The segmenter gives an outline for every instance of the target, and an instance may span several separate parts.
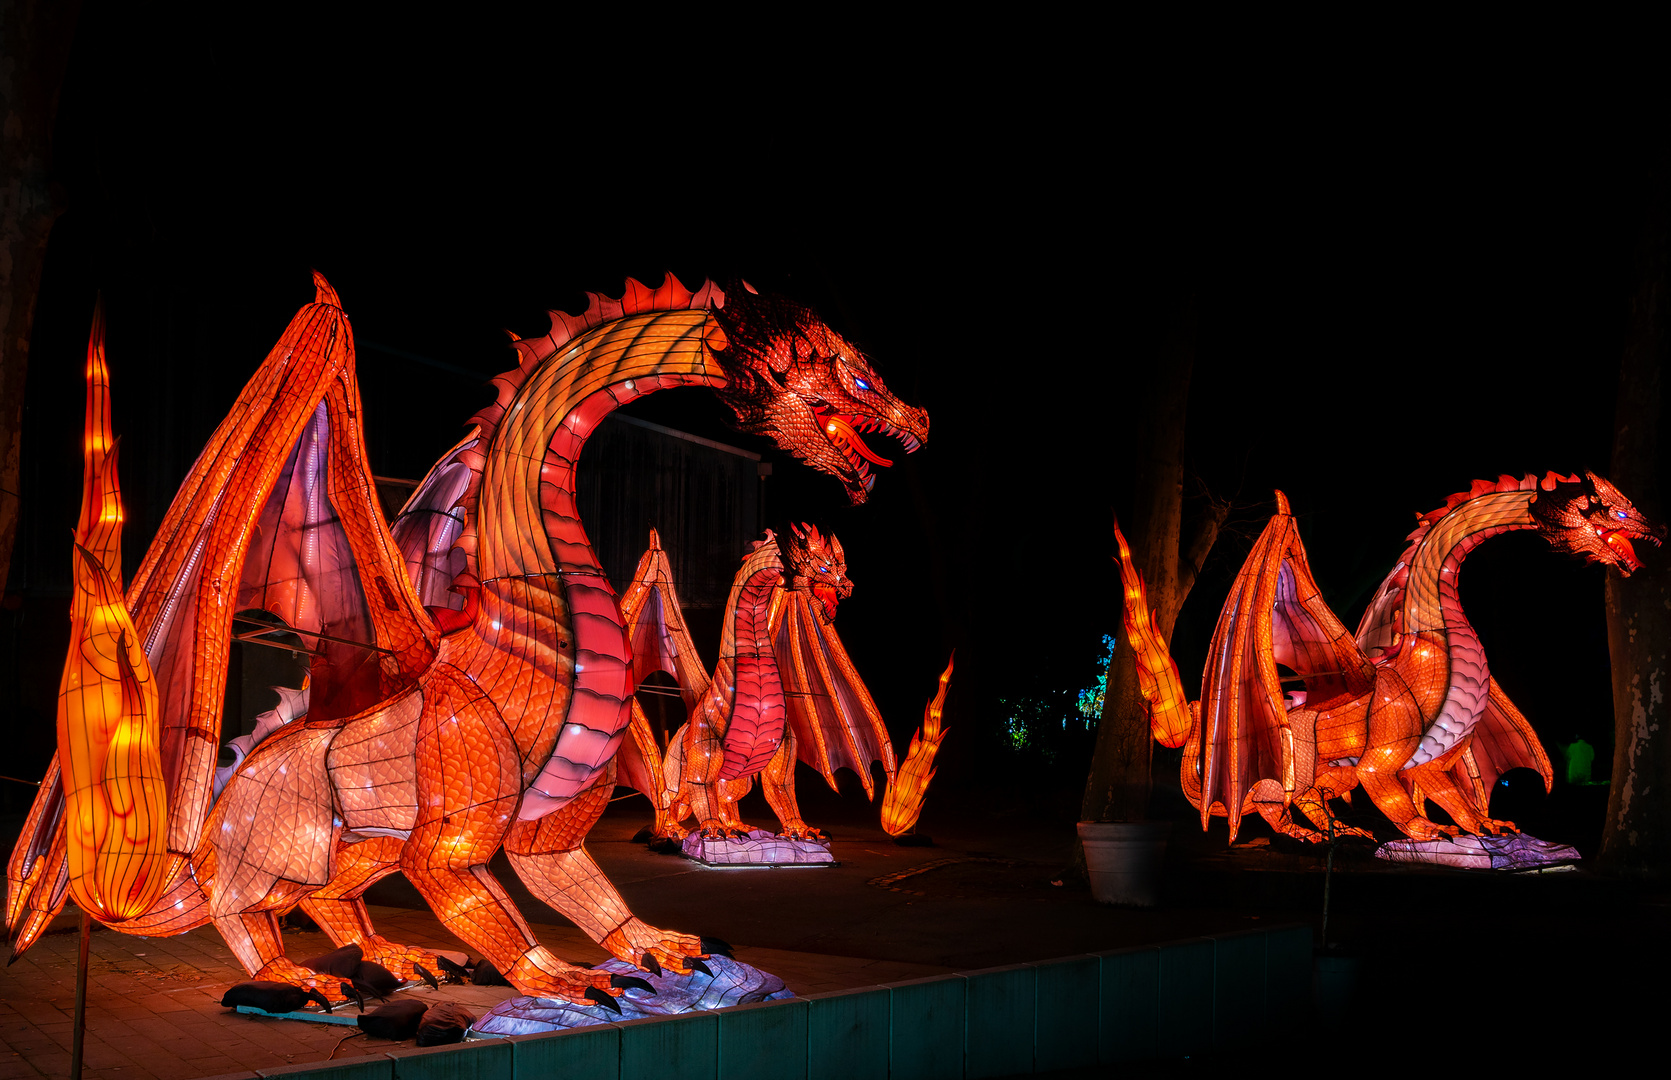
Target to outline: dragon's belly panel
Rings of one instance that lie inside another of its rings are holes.
[[[747,585],[738,590],[733,601],[733,645],[735,655],[732,666],[734,705],[723,742],[724,757],[719,779],[729,780],[759,772],[770,760],[781,743],[787,716],[782,681],[770,634],[770,616],[772,593],[781,578],[781,568],[773,563],[750,575]]]
[[[787,713],[777,666],[771,659],[759,657],[738,657],[734,673],[736,697],[736,705],[723,742],[724,758],[719,778],[729,780],[759,772],[770,760],[782,742]]]
[[[406,836],[416,821],[416,772],[414,754],[419,721],[424,699],[421,691],[414,689],[379,711],[351,720],[336,736],[327,755],[326,764],[344,827],[361,834]]]

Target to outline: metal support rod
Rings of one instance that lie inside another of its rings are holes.
[[[69,1080],[80,1080],[82,1074],[83,1048],[86,1024],[86,1004],[90,937],[92,920],[83,909],[80,913],[80,923],[75,1004],[72,1037],[72,1056]]]
[[[1326,795],[1323,802],[1324,813],[1328,830],[1329,848],[1326,862],[1320,947],[1323,953],[1327,956],[1328,940],[1327,936],[1330,907],[1330,895],[1332,879],[1332,871],[1337,837],[1334,818],[1327,805],[1328,801]]]
[[[241,616],[235,616],[233,621],[255,626],[266,626],[265,630],[249,632],[251,637],[258,637],[270,633],[289,633],[350,646],[394,656],[394,650],[365,643],[290,626],[272,626],[257,620]],[[307,651],[288,646],[280,646],[296,651]],[[263,640],[262,644],[271,644]]]

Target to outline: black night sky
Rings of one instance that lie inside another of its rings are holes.
[[[80,364],[94,292],[105,295],[132,567],[182,473],[296,308],[311,299],[310,266],[329,276],[354,323],[374,470],[415,478],[453,441],[509,358],[501,329],[541,333],[546,307],[579,308],[582,290],[618,291],[623,278],[739,276],[807,301],[866,351],[894,391],[931,412],[931,442],[879,480],[871,504],[849,510],[835,482],[785,462],[770,481],[769,518],[819,521],[842,537],[857,586],[839,628],[899,736],[908,736],[950,647],[959,649],[943,783],[996,761],[1001,699],[1084,684],[1118,616],[1109,516],[1127,497],[1126,425],[1144,407],[1141,372],[1161,354],[1164,310],[1192,290],[1201,312],[1187,446],[1193,475],[1237,509],[1179,623],[1174,649],[1192,692],[1223,591],[1282,488],[1301,517],[1318,582],[1352,626],[1414,521],[1477,476],[1608,468],[1615,386],[1646,181],[1642,133],[1561,91],[1452,83],[1342,92],[1276,75],[1198,82],[1177,70],[1142,75],[1077,32],[821,27],[773,50],[678,26],[559,23],[470,27],[132,24],[94,8],[84,22],[61,101],[54,155],[66,210],[52,237],[30,362],[24,472],[26,517],[9,590],[49,594],[66,565],[79,476]],[[1499,678],[1549,745],[1583,733],[1609,761],[1612,728],[1600,569],[1565,562],[1529,536],[1495,539],[1469,559],[1462,593]],[[700,390],[645,401],[641,416],[769,453],[767,445],[726,430],[723,410]]]

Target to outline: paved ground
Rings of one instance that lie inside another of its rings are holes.
[[[742,958],[808,993],[1291,921],[1320,923],[1323,876],[1319,854],[1248,827],[1237,848],[1180,820],[1169,853],[1167,898],[1156,911],[1128,911],[1097,905],[1071,878],[1072,825],[983,815],[942,801],[926,819],[936,847],[897,847],[874,825],[874,808],[804,790],[807,817],[830,831],[841,865],[832,869],[719,871],[651,852],[630,839],[647,816],[636,799],[613,806],[588,844],[636,912],[653,923],[726,938]],[[1537,1053],[1631,1042],[1660,1021],[1671,1000],[1658,976],[1671,956],[1671,905],[1663,890],[1599,880],[1583,872],[1539,878],[1389,867],[1360,848],[1342,847],[1333,881],[1330,938],[1363,958],[1357,1004],[1324,1003],[1317,1013],[1320,1027],[1371,1039],[1396,1032],[1401,1042],[1488,1049],[1504,1042]],[[168,939],[142,939],[102,930],[93,935],[85,1075],[113,1080],[180,1080],[386,1051],[394,1044],[344,1036],[348,1029],[243,1016],[218,1006],[223,990],[246,977],[212,929]],[[73,916],[0,975],[0,1078],[66,1075],[74,989]],[[371,897],[379,924],[392,938],[460,950],[402,879],[381,884]],[[499,869],[545,942],[571,960],[602,960],[602,950],[520,889],[508,866]],[[290,933],[288,955],[301,959],[330,947],[319,933]],[[443,991],[484,1008],[509,991],[449,987]]]

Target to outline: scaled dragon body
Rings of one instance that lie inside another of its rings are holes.
[[[1593,474],[1565,477],[1553,474],[1477,482],[1419,520],[1408,547],[1376,593],[1354,636],[1321,599],[1285,496],[1277,493],[1278,509],[1243,565],[1217,623],[1203,679],[1203,700],[1185,706],[1177,672],[1158,637],[1132,634],[1156,739],[1185,747],[1181,780],[1205,827],[1213,814],[1228,817],[1232,840],[1245,813],[1258,812],[1280,832],[1314,841],[1320,834],[1293,819],[1293,808],[1320,828],[1328,817],[1327,801],[1360,787],[1398,829],[1417,840],[1514,828],[1489,816],[1489,795],[1498,775],[1513,767],[1533,767],[1551,784],[1550,764],[1529,724],[1490,675],[1480,640],[1463,613],[1457,588],[1461,562],[1484,539],[1513,530],[1534,530],[1561,551],[1629,573],[1639,567],[1632,541],[1659,543],[1665,529],[1646,520],[1614,486]],[[1146,608],[1142,586],[1120,538],[1128,629]],[[1290,669],[1304,682],[1304,691],[1283,694],[1278,664]],[[1424,800],[1433,800],[1457,823],[1443,827],[1425,815]]]
[[[710,386],[733,408],[740,425],[840,479],[855,504],[874,484],[856,428],[888,431],[914,450],[927,435],[927,415],[895,400],[859,353],[804,309],[742,289],[688,291],[671,277],[657,290],[631,282],[620,301],[595,296],[583,316],[555,312],[549,334],[516,344],[522,363],[496,381],[500,395],[422,483],[391,530],[378,515],[361,434],[351,331],[334,292],[316,275],[316,301],[301,310],[194,466],[127,593],[127,607],[161,691],[161,759],[169,789],[167,849],[176,861],[160,900],[112,927],[146,935],[178,933],[211,919],[252,975],[335,987],[284,958],[275,915],[299,902],[334,939],[406,974],[425,956],[376,936],[360,895],[378,878],[401,869],[453,934],[490,959],[523,993],[577,998],[611,992],[611,977],[567,965],[541,946],[485,864],[502,845],[527,886],[622,959],[683,969],[703,952],[699,938],[657,930],[635,918],[580,844],[607,802],[633,688],[622,618],[574,510],[574,470],[585,441],[605,414],[641,395],[672,386]],[[226,663],[235,611],[263,607],[318,643],[307,718],[283,725],[244,757],[217,800],[212,791]],[[63,794],[55,761],[10,863],[7,913],[16,952],[28,947],[64,900]]]

